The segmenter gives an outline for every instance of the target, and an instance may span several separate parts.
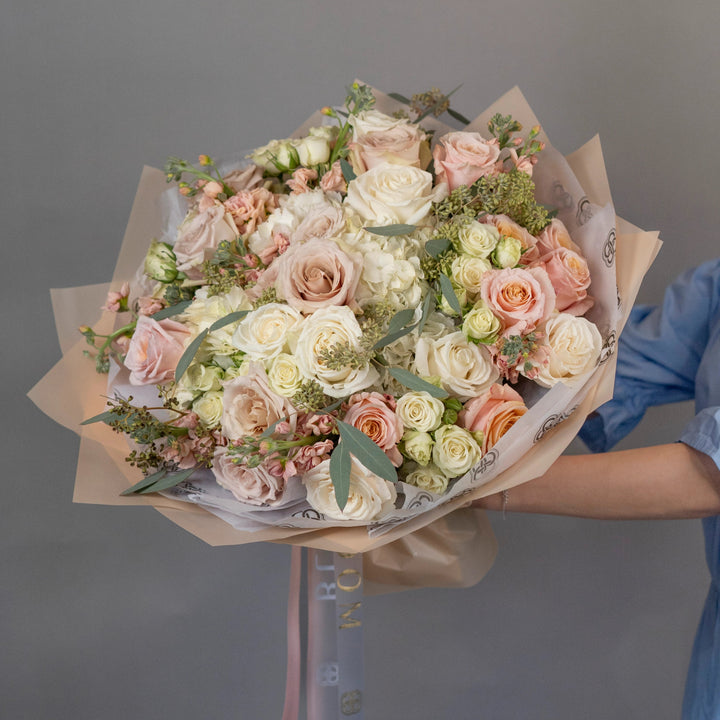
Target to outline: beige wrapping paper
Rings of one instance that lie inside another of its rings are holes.
[[[160,496],[120,496],[121,491],[138,481],[140,473],[123,461],[128,451],[125,439],[103,424],[80,425],[82,420],[104,411],[107,377],[95,373],[92,363],[82,355],[86,342],[77,334],[77,327],[92,320],[93,309],[102,307],[108,289],[118,289],[124,280],[131,279],[142,262],[150,239],[162,235],[162,218],[156,200],[167,187],[162,171],[146,167],[143,171],[111,284],[96,285],[51,291],[62,358],[28,394],[43,412],[81,436],[74,495],[74,502],[115,505],[149,505],[181,527],[213,546],[265,541],[281,542],[340,552],[364,552],[367,587],[370,592],[384,592],[427,586],[468,586],[478,582],[491,567],[498,548],[485,512],[468,506],[471,501],[541,476],[573,439],[589,413],[611,397],[615,370],[615,355],[598,370],[580,405],[509,469],[483,485],[419,515],[381,535],[370,537],[365,527],[333,527],[313,530],[273,527],[255,532],[239,531],[199,506]],[[643,278],[661,245],[657,233],[645,232],[618,218],[616,222],[616,274],[621,313],[620,326],[626,319]],[[587,199],[601,207],[612,202],[598,137],[593,139],[566,159]],[[504,96],[469,126],[484,131],[488,118],[498,111],[512,115],[527,127],[538,123],[517,87]],[[398,103],[376,90],[379,109],[392,113]],[[106,311],[95,326],[99,332],[108,332],[116,318]],[[314,124],[321,124],[323,116],[316,114],[295,134]],[[441,133],[449,128],[431,118],[429,122]]]

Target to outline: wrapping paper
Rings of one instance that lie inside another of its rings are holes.
[[[381,592],[426,586],[467,586],[478,582],[491,566],[498,548],[484,511],[468,506],[471,501],[541,476],[570,443],[589,413],[612,396],[617,335],[629,313],[642,280],[660,247],[658,232],[646,232],[615,216],[598,137],[565,158],[541,135],[546,144],[534,174],[539,202],[557,207],[574,240],[582,246],[591,269],[596,304],[587,317],[597,324],[605,343],[599,367],[571,386],[557,385],[549,393],[533,386],[522,389],[531,410],[442,499],[406,486],[405,506],[384,522],[367,527],[321,527],[311,518],[293,517],[293,527],[253,525],[251,530],[220,507],[206,508],[193,503],[202,501],[203,492],[184,492],[183,501],[169,495],[121,496],[120,492],[137,481],[139,472],[124,461],[128,449],[125,439],[103,424],[79,425],[85,419],[104,411],[107,381],[82,354],[87,345],[76,331],[103,302],[109,289],[118,289],[124,280],[133,278],[145,255],[150,238],[163,236],[163,217],[158,200],[167,188],[164,173],[152,168],[144,168],[111,283],[50,291],[62,358],[28,395],[49,416],[81,436],[74,494],[74,502],[115,505],[151,505],[164,516],[213,546],[263,541],[280,542],[337,552],[364,553],[366,592]],[[527,128],[539,123],[517,87],[498,100],[467,128],[484,132],[489,118],[496,113],[510,114]],[[396,102],[376,90],[377,108],[386,113],[395,110]],[[100,333],[111,331],[116,316],[105,312],[94,327]],[[324,117],[316,113],[296,133],[323,122]],[[430,117],[424,123],[442,133],[450,129]]]

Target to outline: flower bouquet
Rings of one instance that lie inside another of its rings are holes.
[[[164,171],[144,171],[111,289],[97,288],[53,293],[65,358],[30,394],[42,409],[83,435],[75,499],[93,502],[147,502],[212,544],[273,540],[344,551],[368,551],[417,532],[482,495],[504,489],[541,473],[571,440],[587,413],[610,396],[615,339],[658,244],[657,237],[615,219],[597,140],[567,159],[551,147],[519,91],[511,91],[471,124],[449,107],[449,98],[436,91],[412,97],[387,96],[357,81],[348,89],[345,106],[317,112],[292,138],[272,141],[239,160],[218,163],[203,154],[195,165],[170,157]],[[80,327],[84,338],[72,345],[66,331],[100,292],[106,296],[100,323]],[[437,118],[445,111],[467,127],[454,131]],[[493,543],[487,543],[479,574],[488,568]],[[487,527],[474,511],[478,532],[488,537]]]

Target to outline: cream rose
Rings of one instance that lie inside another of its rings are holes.
[[[486,258],[492,253],[500,239],[500,234],[494,225],[486,224],[473,220],[462,225],[458,232],[458,250],[473,257],[482,258]]]
[[[428,432],[435,430],[440,426],[445,407],[441,400],[432,396],[426,391],[412,391],[406,393],[397,400],[396,411],[405,426],[415,431]]]
[[[447,490],[449,479],[434,463],[429,463],[425,466],[417,467],[408,474],[404,481],[409,484],[438,495],[444,494]]]
[[[227,213],[224,207],[212,205],[209,209],[187,217],[180,226],[179,233],[173,248],[177,261],[177,269],[185,273],[188,277],[197,278],[201,277],[201,265],[206,260],[210,260],[221,242],[234,240],[239,234],[232,217]]]
[[[345,202],[366,221],[374,225],[407,224],[415,225],[423,223],[428,217],[433,202],[442,198],[445,187],[433,188],[433,178],[431,174],[415,167],[395,165],[384,163],[362,174],[349,183],[348,190]]]
[[[442,425],[435,433],[435,444],[433,448],[433,461],[441,471],[451,477],[462,475],[475,465],[480,459],[482,454],[480,446],[469,431],[456,425]]]
[[[231,492],[236,499],[252,505],[277,505],[282,501],[282,497],[285,487],[285,483],[282,477],[278,478],[270,474],[262,464],[254,469],[233,462],[233,456],[227,453],[227,448],[218,446],[215,451],[212,470],[218,484]]]
[[[304,379],[293,356],[289,354],[281,353],[274,358],[270,367],[267,373],[269,384],[272,390],[281,396],[291,398],[297,393]]]
[[[328,518],[338,520],[369,521],[378,519],[393,509],[396,497],[396,491],[393,484],[373,474],[352,456],[349,494],[347,502],[342,512],[335,498],[335,491],[330,477],[329,460],[324,461],[306,473],[302,479],[307,491],[307,499],[310,505]]]
[[[190,365],[180,381],[180,385],[195,394],[199,393],[203,393],[220,389],[223,372],[221,368],[214,366],[209,366],[195,362]]]
[[[403,434],[404,455],[413,460],[422,466],[428,465],[432,456],[432,449],[435,442],[429,432],[421,432],[412,430],[408,430]]]
[[[536,382],[546,387],[551,387],[559,382],[568,383],[575,377],[581,375],[595,367],[599,359],[602,346],[602,338],[596,326],[584,317],[578,317],[565,313],[560,313],[550,318],[542,329],[545,335],[544,341],[548,349],[549,359],[547,366],[540,367]]]
[[[426,136],[422,128],[405,120],[396,120],[388,117],[388,123],[376,123],[374,127],[367,127],[373,124],[361,121],[357,122],[351,121],[355,125],[354,139],[350,145],[352,165],[359,174],[385,163],[421,167],[421,153]],[[426,165],[429,160],[429,151],[425,142],[427,156]]]
[[[315,135],[311,134],[297,141],[296,148],[301,165],[308,167],[316,166],[327,162],[330,156],[330,144],[327,138],[320,135]]]
[[[478,133],[459,131],[449,133],[440,138],[433,151],[435,171],[439,182],[446,182],[451,191],[462,185],[470,185],[479,178],[493,172],[500,153],[498,139],[486,140]]]
[[[508,236],[501,237],[492,254],[492,260],[495,266],[502,268],[511,268],[517,266],[522,256],[522,246],[520,241],[516,238]]]
[[[290,350],[293,340],[299,332],[302,321],[302,316],[300,312],[287,305],[279,303],[268,303],[251,312],[240,321],[232,337],[233,346],[246,353],[249,359],[267,361],[277,356],[282,352]]]
[[[306,318],[300,333],[295,351],[295,358],[299,368],[305,378],[316,380],[327,394],[333,397],[343,397],[363,390],[377,381],[379,374],[370,364],[357,368],[342,367],[338,369],[329,368],[320,357],[320,353],[338,344],[348,344],[352,347],[356,347],[362,335],[361,329],[352,311],[346,306],[322,308]]]
[[[445,390],[456,396],[463,401],[480,394],[499,378],[499,372],[493,363],[489,352],[485,347],[469,342],[462,332],[453,332],[435,341],[422,336],[417,342],[415,364],[418,374],[425,377],[439,377]]]
[[[192,409],[197,415],[203,425],[207,427],[213,427],[219,425],[222,417],[223,409],[223,393],[220,391],[210,391],[205,393],[193,403]]]
[[[469,255],[460,255],[453,260],[451,268],[451,279],[458,285],[464,288],[469,298],[474,301],[479,295],[481,291],[481,283],[484,273],[492,269],[492,266],[488,260],[480,257],[473,257]]]
[[[471,310],[465,314],[463,320],[462,331],[466,336],[484,344],[491,344],[496,341],[502,329],[502,325],[500,321],[492,312],[485,302],[480,299]]]

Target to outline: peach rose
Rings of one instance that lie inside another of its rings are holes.
[[[396,445],[402,438],[404,430],[403,423],[390,406],[384,396],[376,392],[364,392],[352,396],[348,402],[350,406],[345,416],[344,421],[360,430],[381,448],[386,453],[393,464],[398,468],[402,463],[402,457]]]
[[[537,246],[537,240],[527,230],[504,214],[498,215],[486,215],[482,218],[482,222],[494,225],[501,235],[514,238],[519,241],[524,252],[521,257],[520,262],[521,265],[527,265],[539,259],[540,255]]]
[[[578,316],[585,314],[594,303],[594,299],[586,294],[591,282],[590,272],[586,261],[581,255],[568,249],[561,247],[547,254],[541,258],[541,264],[546,271],[552,283],[556,293],[556,307],[558,311]]]
[[[340,249],[334,242],[327,240],[313,239],[302,245],[293,245],[273,264],[278,266],[276,289],[280,297],[286,300],[290,306],[305,313],[310,313],[321,308],[354,304],[354,298],[362,267],[362,260],[356,255],[351,256]]]
[[[528,269],[510,268],[488,272],[482,277],[481,290],[482,298],[503,324],[503,335],[507,337],[514,335],[523,335],[533,331],[538,324],[546,320],[554,310],[556,297],[550,278],[543,268],[536,267]]]
[[[496,444],[501,437],[513,426],[515,422],[527,412],[527,408],[522,397],[508,385],[493,384],[485,393],[468,401],[458,416],[458,424],[473,433],[483,432],[482,452],[485,453]]]
[[[130,370],[130,383],[135,385],[162,384],[172,379],[178,362],[192,333],[185,325],[168,318],[158,321],[140,314],[124,362],[125,366]]]
[[[284,478],[272,475],[263,465],[252,468],[233,462],[233,456],[228,453],[226,447],[216,447],[212,469],[217,483],[222,487],[230,491],[237,500],[253,505],[276,505],[281,502],[285,484]]]
[[[537,237],[537,245],[540,255],[544,255],[553,250],[563,247],[571,250],[579,254],[582,254],[580,249],[573,241],[566,227],[562,221],[554,217],[550,222]]]
[[[246,375],[239,376],[224,384],[223,405],[221,420],[222,434],[230,440],[237,440],[247,436],[255,436],[259,435],[278,420],[289,417],[290,427],[294,431],[296,419],[295,411],[288,399],[274,393],[270,388],[264,368],[258,363],[252,362]]]
[[[214,205],[208,209],[187,217],[180,226],[178,237],[173,248],[177,261],[177,269],[183,272],[191,278],[200,278],[202,273],[200,267],[205,260],[210,260],[221,241],[233,241],[239,234],[232,217],[228,214],[223,206]]]
[[[383,163],[421,167],[420,155],[422,144],[425,140],[425,134],[418,126],[408,123],[404,123],[384,130],[364,133],[356,136],[354,140],[350,145],[350,156],[353,167],[357,173],[365,172]]]
[[[451,191],[462,185],[470,185],[482,176],[493,173],[500,153],[498,139],[486,140],[477,132],[468,132],[458,131],[449,133],[440,138],[438,143],[433,150],[434,165],[438,183],[446,181]]]

